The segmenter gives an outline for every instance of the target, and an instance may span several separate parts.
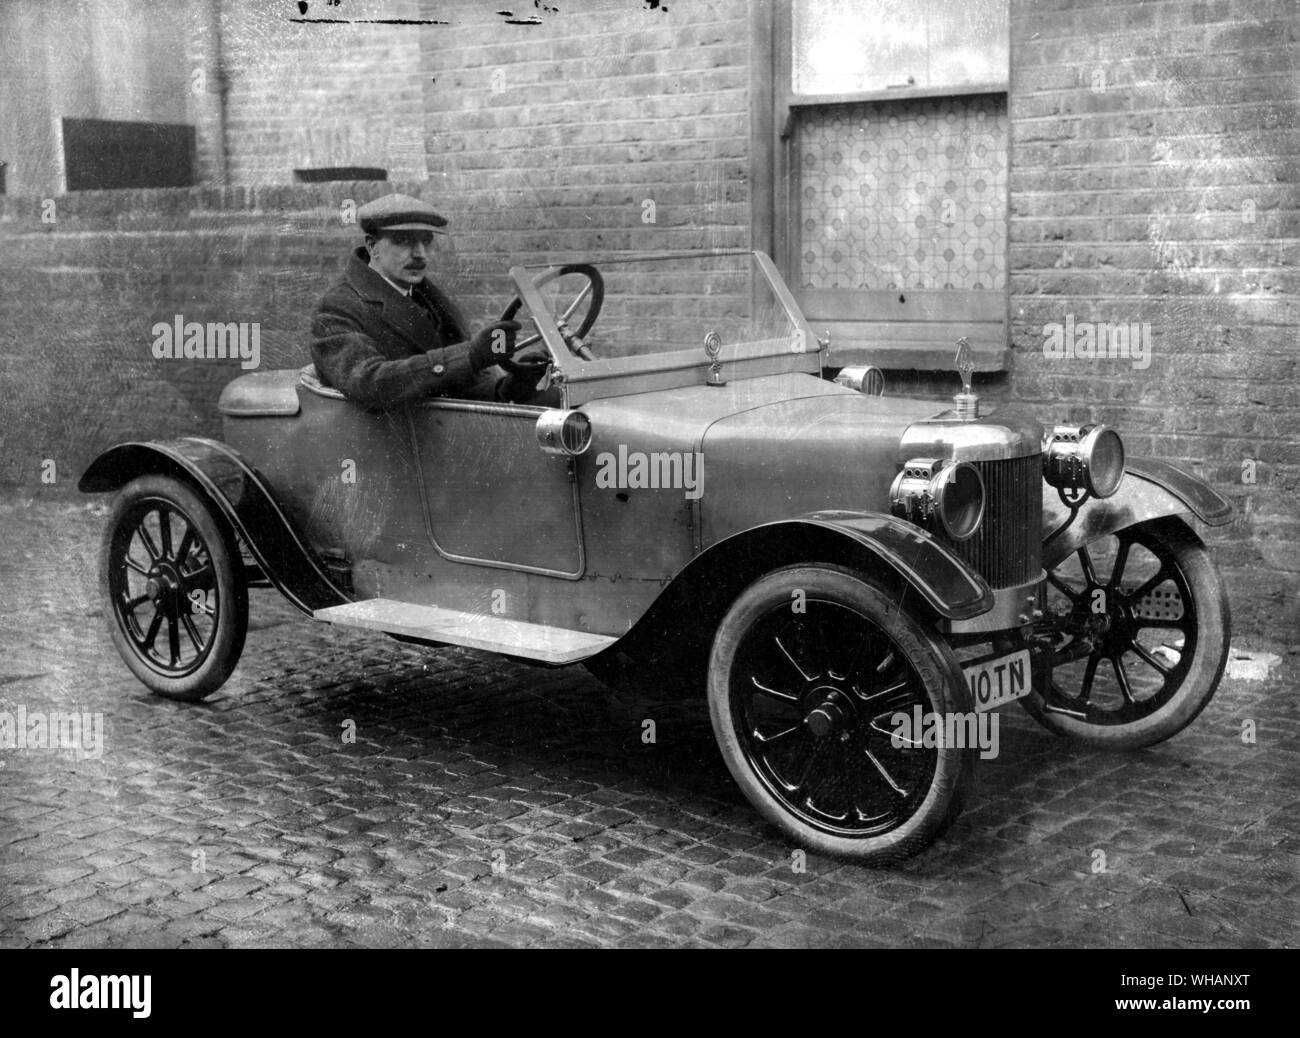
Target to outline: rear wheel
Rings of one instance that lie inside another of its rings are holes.
[[[238,662],[247,630],[248,609],[247,592],[237,545],[225,524],[190,486],[169,476],[145,475],[127,483],[113,504],[102,545],[100,581],[110,635],[127,666],[153,693],[189,702],[203,699],[222,685]]]
[[[1021,703],[1047,729],[1089,745],[1114,749],[1140,748],[1170,738],[1191,723],[1212,698],[1226,664],[1230,633],[1229,605],[1222,582],[1202,542],[1181,518],[1165,517],[1127,528],[1088,544],[1047,574],[1047,630],[1056,637],[1058,653],[1076,647],[1079,659],[1054,669],[1045,696],[1037,687]]]
[[[709,668],[709,703],[715,734],[729,770],[757,811],[784,832],[810,849],[873,864],[900,859],[929,845],[955,818],[972,786],[977,747],[922,740],[920,731],[902,725],[901,717],[970,715],[969,691],[953,651],[926,626],[900,609],[895,596],[837,566],[790,566],[763,577],[741,593],[716,633]]]

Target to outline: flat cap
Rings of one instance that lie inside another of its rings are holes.
[[[363,232],[373,234],[391,230],[429,230],[442,233],[439,229],[447,224],[446,218],[436,212],[428,203],[411,196],[400,194],[390,194],[364,204],[357,211],[358,222]]]

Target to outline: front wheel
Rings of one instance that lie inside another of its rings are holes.
[[[156,695],[193,702],[205,698],[222,685],[239,660],[247,629],[248,609],[247,590],[237,543],[210,506],[188,485],[170,477],[147,474],[125,485],[112,507],[102,545],[100,583],[110,635],[128,668]]]
[[[837,566],[811,565],[780,568],[752,584],[732,605],[716,633],[709,664],[708,696],[715,735],[730,772],[757,810],[787,835],[813,850],[871,864],[886,863],[915,853],[937,838],[958,814],[972,784],[977,747],[967,741],[923,738],[925,718],[973,718],[967,685],[953,651],[929,629],[900,608],[895,596]]]
[[[1048,729],[1088,745],[1111,749],[1136,749],[1168,739],[1190,724],[1212,698],[1226,665],[1230,634],[1229,606],[1224,586],[1201,540],[1180,518],[1165,517],[1135,525],[1086,545],[1047,574],[1045,632],[1055,639],[1057,652],[1079,657],[1053,671],[1050,682],[1021,701],[1028,713]]]

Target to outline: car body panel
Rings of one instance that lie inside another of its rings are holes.
[[[283,506],[317,551],[335,553],[350,560],[373,556],[387,560],[412,559],[398,545],[424,542],[424,517],[418,490],[418,463],[411,447],[408,421],[401,412],[380,413],[361,410],[338,395],[327,396],[307,389],[297,372],[287,372],[299,401],[300,412],[297,416],[224,417],[223,437],[274,489]]]
[[[796,449],[800,430],[817,432],[811,450],[825,449],[849,427],[875,434],[882,459],[894,449],[885,427],[926,414],[931,404],[867,397],[804,373],[785,373],[732,383],[594,402],[585,409],[593,428],[592,447],[575,459],[544,454],[532,436],[539,408],[436,400],[400,415],[364,412],[331,392],[312,391],[309,380],[296,379],[298,414],[284,415],[283,387],[259,386],[259,396],[281,401],[282,413],[227,416],[227,436],[287,501],[285,508],[319,551],[348,559],[356,598],[383,597],[607,635],[624,635],[706,547],[744,531],[714,522],[705,533],[698,506],[681,488],[600,487],[595,484],[602,454],[616,455],[620,445],[646,452],[703,452],[705,473],[727,469],[738,456],[752,456],[752,437],[776,423],[789,430],[790,448],[780,456],[821,481],[783,498],[752,527],[820,507],[845,504],[842,475],[811,464],[808,453]],[[979,577],[930,537],[886,515],[861,520],[847,514],[818,520],[908,579],[926,583],[922,597],[943,616],[965,616],[987,607]],[[731,516],[771,494],[771,486],[746,477],[709,487],[709,501]],[[887,489],[881,482],[872,501],[883,508]],[[709,469],[714,430],[720,463]],[[852,504],[866,505],[871,489],[852,496]],[[830,406],[830,418],[819,418],[818,409]]]
[[[590,575],[602,577],[666,580],[678,573],[701,548],[701,503],[712,502],[719,492],[709,480],[714,467],[704,446],[705,434],[719,422],[794,398],[821,402],[849,392],[828,382],[802,373],[787,373],[737,381],[717,388],[700,384],[689,388],[593,402],[581,408],[591,422],[592,444],[577,460]],[[703,496],[689,496],[686,487],[598,486],[602,467],[617,466],[621,451],[624,458],[630,450],[650,457],[666,453],[702,455]],[[812,509],[796,507],[780,514],[780,519]]]
[[[578,579],[585,571],[580,507],[572,459],[544,453],[537,443],[536,424],[544,409],[511,405],[444,402],[409,408],[411,442],[416,459],[427,534],[433,547],[446,559]]]
[[[436,421],[430,413],[414,417],[404,411],[370,412],[354,406],[334,390],[322,390],[297,372],[289,373],[300,401],[300,415],[291,418],[226,416],[224,434],[276,490],[317,551],[336,553],[350,564],[355,597],[398,597],[416,604],[486,612],[587,630],[580,619],[585,609],[573,603],[555,607],[566,599],[552,584],[563,583],[572,592],[573,581],[501,565],[488,567],[447,557],[435,544],[423,482],[423,463],[412,442],[414,423]],[[456,413],[450,402],[437,401],[422,406],[438,413]],[[483,464],[481,484],[491,484],[491,466]],[[542,455],[535,443],[528,445],[529,455]],[[533,420],[519,419],[531,432]]]
[[[896,473],[899,428],[933,411],[935,405],[920,401],[867,396],[826,382],[832,390],[803,396],[790,395],[719,419],[710,426],[702,442],[708,493],[702,502],[702,541],[705,547],[754,525],[818,510],[841,509],[888,512],[890,485]]]

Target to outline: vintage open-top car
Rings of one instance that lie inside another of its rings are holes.
[[[877,369],[836,369],[768,257],[756,251],[717,250],[511,269],[515,297],[504,313],[527,316],[553,360],[548,377],[564,398],[560,408],[441,399],[394,411],[368,412],[321,383],[314,369],[245,373],[222,392],[223,437],[119,444],[98,457],[79,482],[85,492],[118,491],[104,536],[101,575],[110,633],[129,668],[156,694],[197,701],[222,686],[244,647],[249,587],[274,587],[310,617],[431,645],[469,646],[548,666],[583,662],[605,682],[635,681],[707,696],[717,741],[732,775],[761,814],[805,847],[875,863],[922,849],[954,819],[972,784],[982,714],[1017,700],[1048,730],[1098,746],[1141,747],[1172,736],[1193,720],[1215,692],[1229,648],[1229,610],[1222,583],[1187,517],[1212,525],[1230,521],[1231,505],[1203,483],[1162,462],[1126,457],[1118,434],[1103,426],[1048,426],[1009,405],[986,416],[971,389],[967,348],[957,350],[966,385],[951,407],[886,395]]]

